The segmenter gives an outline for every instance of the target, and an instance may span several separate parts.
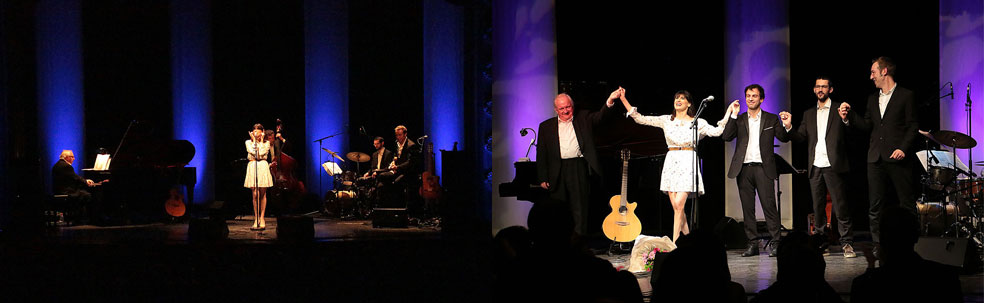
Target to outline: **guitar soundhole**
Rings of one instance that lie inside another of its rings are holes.
[[[618,211],[621,215],[625,215],[627,212],[627,207],[623,206],[620,206]]]

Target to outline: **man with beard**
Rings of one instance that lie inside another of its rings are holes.
[[[786,129],[781,127],[779,116],[760,109],[765,97],[764,88],[756,83],[745,87],[746,104],[749,110],[736,117],[741,105],[736,99],[731,105],[733,109],[731,118],[727,124],[721,138],[727,142],[737,138],[735,150],[728,174],[729,178],[736,179],[742,208],[746,235],[750,241],[747,250],[740,255],[747,258],[759,254],[759,236],[757,230],[755,211],[755,194],[757,190],[771,238],[769,256],[774,258],[780,236],[780,218],[776,204],[775,185],[774,180],[778,177],[776,169],[773,146],[773,137],[782,142],[788,142]]]
[[[892,185],[897,194],[899,206],[916,214],[913,168],[916,163],[906,154],[910,153],[916,138],[918,123],[915,111],[915,97],[912,91],[898,86],[894,79],[896,67],[893,61],[887,57],[880,57],[872,61],[869,78],[880,91],[869,96],[863,118],[851,110],[851,106],[845,102],[838,111],[842,119],[848,120],[850,125],[870,133],[869,146],[867,156],[867,175],[869,186],[869,222],[873,240],[876,244],[874,255],[878,255],[880,236],[879,216],[885,205],[884,200],[887,193],[888,185]]]
[[[832,108],[840,108],[840,104],[831,100],[830,95],[834,90],[830,77],[820,76],[815,79],[813,91],[817,99],[817,107],[811,107],[805,111],[800,126],[792,132],[791,114],[784,112],[780,113],[781,120],[791,139],[797,142],[808,144],[808,160],[811,165],[807,168],[812,192],[814,216],[814,225],[818,233],[824,233],[823,227],[826,223],[826,196],[829,191],[835,213],[841,245],[845,259],[857,257],[852,245],[853,237],[850,207],[847,203],[846,196],[847,191],[843,175],[849,171],[846,140],[848,126]]]

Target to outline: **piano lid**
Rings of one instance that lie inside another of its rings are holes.
[[[113,158],[110,166],[110,170],[142,168],[185,166],[193,159],[196,151],[194,145],[186,140],[172,140],[159,137],[154,132],[155,128],[149,123],[142,121],[138,123],[132,123],[122,139],[117,152]]]

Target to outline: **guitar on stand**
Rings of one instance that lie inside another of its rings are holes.
[[[612,247],[617,242],[633,242],[641,233],[642,228],[641,222],[634,212],[637,207],[637,203],[627,203],[627,181],[629,160],[631,152],[627,149],[622,149],[621,154],[622,163],[623,161],[621,188],[621,194],[611,197],[609,202],[612,212],[607,216],[603,222],[602,228],[605,235],[608,239],[612,240]]]
[[[440,177],[436,175],[433,148],[433,142],[427,142],[426,145],[427,149],[424,158],[424,162],[426,170],[422,173],[421,178],[422,184],[418,192],[424,200],[425,211],[428,217],[438,217],[435,213],[435,209],[439,204],[438,202],[442,195],[443,190],[440,184]]]

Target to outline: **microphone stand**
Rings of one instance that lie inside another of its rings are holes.
[[[537,137],[536,131],[531,128],[525,128],[521,130],[521,136],[525,136],[527,133],[524,131],[527,130],[533,131],[533,137],[529,145],[526,153],[524,157],[519,159],[519,162],[528,162],[531,160],[527,157],[531,149],[535,144]]]
[[[698,156],[699,139],[698,122],[700,117],[707,105],[707,99],[703,99],[700,104],[692,122],[691,129],[693,129],[693,149],[694,169],[693,173],[694,179],[694,186],[693,191],[694,195],[693,200],[693,206],[691,209],[691,213],[690,220],[693,222],[690,225],[690,230],[697,230],[699,221],[697,216],[698,212],[700,174],[699,175],[700,167],[700,162]]]

